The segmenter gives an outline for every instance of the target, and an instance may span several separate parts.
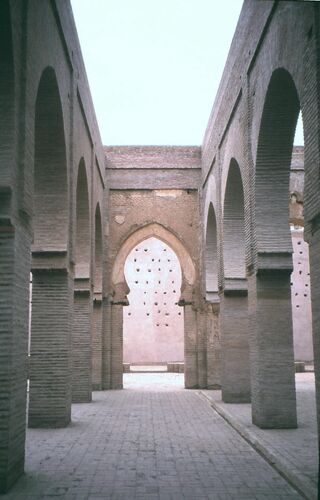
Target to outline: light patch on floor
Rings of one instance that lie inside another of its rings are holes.
[[[160,391],[175,391],[184,389],[184,374],[178,373],[125,373],[123,377],[123,381],[124,389],[149,391],[159,392]]]

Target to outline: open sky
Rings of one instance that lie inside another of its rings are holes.
[[[71,0],[73,10],[102,140],[105,145],[200,145],[218,87],[242,5],[241,0]]]

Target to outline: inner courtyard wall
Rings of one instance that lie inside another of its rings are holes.
[[[202,244],[201,239],[199,213],[199,186],[201,171],[201,153],[199,147],[154,147],[125,146],[105,148],[106,158],[106,177],[109,188],[109,198],[107,210],[108,216],[108,264],[106,270],[106,280],[110,288],[110,273],[117,253],[121,245],[130,234],[142,227],[155,222],[161,225],[178,237],[188,250],[197,269],[198,281],[200,276],[198,258]]]
[[[205,352],[203,341],[199,341],[198,336],[204,334],[197,317],[197,311],[201,305],[200,282],[201,227],[199,212],[199,188],[201,156],[199,147],[132,147],[106,147],[106,177],[109,185],[108,222],[108,243],[107,264],[105,270],[105,279],[110,307],[108,315],[111,319],[116,304],[122,305],[125,317],[128,304],[129,283],[123,283],[119,295],[118,284],[111,281],[116,260],[120,251],[133,236],[141,230],[150,237],[158,234],[148,234],[148,228],[156,224],[163,236],[163,242],[173,249],[175,239],[185,249],[195,270],[195,277],[190,285],[185,281],[180,289],[175,289],[176,303],[183,297],[182,307],[190,307],[192,320],[188,322],[189,333],[186,333],[186,317],[184,315],[185,355],[192,360],[187,368],[186,384],[192,379],[191,385],[198,386],[199,370],[197,359],[200,351]],[[118,371],[117,384],[122,384],[123,343],[123,324],[116,324],[111,322],[114,326],[113,331],[107,333],[106,346],[111,334],[113,345],[116,341],[118,355],[113,370]],[[136,244],[143,243],[137,240]]]

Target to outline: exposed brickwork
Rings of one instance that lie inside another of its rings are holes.
[[[238,289],[224,294],[221,300],[220,326],[221,330],[221,351],[222,355],[221,364],[221,375],[222,395],[223,401],[231,403],[245,403],[250,402],[250,363],[249,358],[248,319],[248,302],[246,292],[244,296],[242,291]]]
[[[191,305],[186,305],[184,309],[184,338],[185,360],[185,388],[197,388],[199,384],[198,371],[197,343],[197,316],[196,312]]]
[[[220,210],[226,206],[228,191],[227,182],[230,166],[235,160],[240,167],[244,206],[245,248],[245,268],[242,277],[249,279],[250,351],[252,404],[254,420],[256,424],[284,427],[296,426],[292,337],[292,318],[289,277],[292,270],[292,249],[289,221],[301,224],[303,200],[306,225],[306,237],[310,241],[312,223],[316,232],[320,198],[315,193],[319,173],[313,167],[319,163],[318,122],[314,114],[319,102],[318,93],[319,83],[316,68],[319,63],[315,49],[319,39],[319,6],[314,3],[298,2],[257,2],[245,1],[202,146],[203,186],[203,220],[206,224],[210,203],[214,208],[217,219],[217,234],[219,263],[219,284],[224,292],[228,270],[223,264],[228,263],[229,254],[226,245],[230,235],[225,231],[228,212]],[[305,141],[305,194],[300,172],[302,151],[297,151],[291,163],[292,146],[297,117],[301,108],[302,112]],[[234,245],[243,255],[242,238]],[[239,260],[235,253],[231,260],[233,268]],[[316,346],[319,333],[314,329],[314,337]],[[288,199],[289,188],[291,193],[290,214]],[[240,364],[234,368],[240,373]],[[233,236],[239,227],[231,231]],[[231,208],[236,207],[232,199]],[[312,272],[311,268],[311,294],[312,290]],[[226,352],[222,348],[222,358]]]
[[[219,319],[219,304],[213,304],[207,303],[207,343],[206,347],[207,365],[207,388],[212,389],[221,388],[221,355]]]
[[[256,329],[254,336],[251,332],[250,354],[251,358],[251,387],[253,407],[252,412],[253,423],[263,428],[285,428],[296,427],[296,405],[294,375],[294,365],[290,284],[290,275],[287,271],[275,273],[266,272],[258,275],[254,289],[254,278],[249,278],[249,306],[255,309],[250,311]],[[276,344],[276,348],[271,348],[272,344]]]
[[[1,345],[0,354],[0,385],[1,389],[0,410],[0,431],[2,436],[0,446],[0,493],[6,492],[23,472],[24,462],[24,456],[26,401],[26,364],[27,338],[25,329],[28,319],[28,286],[26,286],[30,267],[30,255],[27,250],[30,246],[30,239],[27,231],[23,227],[14,229],[8,221],[0,220],[0,246],[1,250],[0,269],[0,315],[1,319],[0,326]]]
[[[317,2],[266,2],[245,0],[202,147],[102,147],[69,1],[3,0],[0,4],[0,164],[0,281],[0,432],[0,492],[7,490],[23,471],[24,456],[29,279],[33,270],[29,426],[65,426],[70,422],[72,369],[73,365],[73,400],[90,401],[92,384],[99,389],[121,388],[123,373],[123,313],[129,291],[124,276],[124,261],[131,249],[146,238],[157,237],[172,247],[179,259],[182,271],[180,306],[184,308],[185,387],[221,387],[224,401],[247,401],[251,390],[253,422],[259,426],[289,428],[297,426],[296,413],[291,303],[301,306],[291,297],[292,245],[289,223],[304,226],[310,252],[310,282],[313,317],[313,336],[318,412],[320,400],[320,337],[319,304],[320,206],[319,187],[320,137],[319,129],[320,7]],[[296,150],[292,160],[292,146],[297,117],[300,110],[304,121],[305,150]],[[301,158],[304,153],[305,183],[301,175]]]
[[[92,327],[91,323],[92,307],[92,300],[90,290],[82,289],[77,288],[74,293],[73,315],[72,338],[72,402],[77,403],[91,401],[92,381],[92,342],[91,335]]]
[[[93,323],[92,330],[92,390],[102,390],[102,311],[102,304],[101,300],[95,300],[93,306],[93,314],[92,319]]]
[[[118,304],[114,304],[111,309],[111,359],[110,363],[111,377],[111,389],[119,389],[123,387],[123,306]]]
[[[105,148],[106,158],[106,178],[108,185],[111,189],[189,189],[198,188],[200,184],[201,170],[201,149],[198,147],[180,147],[174,146],[170,147],[162,146],[155,147],[127,146],[121,147],[111,147]]]
[[[102,389],[111,389],[111,354],[112,326],[112,306],[108,299],[104,299],[103,308],[103,316],[102,321],[103,321],[102,344],[102,361],[101,365],[102,369],[101,377],[102,381]]]
[[[147,190],[134,189],[136,190],[111,190],[108,209],[109,217],[109,239],[108,264],[106,276],[111,300],[117,304],[119,300],[126,306],[128,289],[126,292],[127,283],[122,283],[123,290],[120,295],[115,294],[114,284],[112,282],[111,275],[115,260],[126,240],[139,229],[147,228],[154,221],[167,232],[162,236],[164,242],[169,244],[175,252],[173,239],[178,237],[180,244],[189,254],[195,266],[197,277],[193,284],[194,296],[190,295],[188,299],[196,307],[199,302],[199,260],[200,248],[198,190],[169,190],[165,189]],[[201,356],[200,350],[205,363],[206,355],[202,345],[196,342],[188,355],[194,360],[186,363],[186,387],[189,376],[192,381],[192,387],[198,386],[199,378],[197,356]],[[123,366],[116,368],[114,364],[118,359],[118,363],[122,362],[122,357],[115,353],[116,346],[120,345],[118,339],[114,337],[115,333],[112,330],[112,346],[111,355],[115,372],[121,371]],[[197,321],[187,326],[191,336],[197,337]],[[177,302],[183,295],[186,284],[183,277],[182,289],[176,289]],[[185,352],[189,353],[189,349],[185,330]],[[158,236],[152,232],[144,236]],[[199,370],[202,370],[203,363],[199,363]],[[135,246],[128,247],[128,253]],[[196,371],[189,375],[188,370]],[[137,235],[137,244],[141,241]],[[201,336],[201,328],[198,335]],[[183,270],[184,265],[180,262]],[[175,217],[171,217],[174,212]]]
[[[107,168],[115,169],[154,169],[158,170],[169,169],[201,169],[201,151],[200,147],[190,146],[117,146],[103,148],[106,155],[106,164]]]
[[[33,270],[32,344],[31,348],[29,425],[45,427],[69,425],[71,413],[71,327],[73,312],[73,285],[75,256],[77,171],[80,158],[85,158],[87,168],[88,196],[88,218],[91,222],[97,202],[102,208],[104,199],[104,156],[69,2],[29,2],[4,0],[0,6],[0,36],[1,40],[0,73],[1,142],[0,147],[0,222],[2,243],[0,247],[1,300],[0,329],[1,333],[0,400],[1,441],[0,450],[0,491],[6,491],[23,471],[26,416],[26,366],[28,343],[28,304],[30,271]],[[93,253],[87,262],[87,276],[93,273]],[[86,235],[90,249],[91,235],[87,229]],[[31,264],[31,241],[33,253]]]
[[[33,269],[32,302],[30,377],[29,417],[28,421],[29,427],[61,427],[67,425],[71,418],[71,329],[72,307],[72,282],[65,269]]]

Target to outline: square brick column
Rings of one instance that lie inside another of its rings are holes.
[[[1,436],[0,445],[0,493],[5,493],[14,483],[23,472],[24,468],[26,413],[27,375],[27,352],[30,268],[30,248],[31,238],[23,228],[13,227],[8,219],[0,219],[0,313],[0,336],[1,340],[0,359],[0,432]]]
[[[30,383],[29,410],[29,427],[46,427],[51,428],[67,426],[71,419],[71,332],[73,283],[66,267],[59,267],[59,257],[50,259],[48,254],[53,252],[38,252],[33,262],[32,309],[31,332]],[[52,265],[49,267],[50,260]]]
[[[184,335],[185,343],[184,347],[185,353],[185,388],[198,388],[198,373],[197,338],[197,312],[193,308],[192,304],[186,304],[184,307]]]
[[[247,283],[245,279],[225,279],[225,285],[224,292],[221,298],[221,311],[220,315],[221,327],[221,376],[222,398],[224,402],[231,403],[246,403],[250,402],[250,373],[249,350],[249,336],[248,332],[249,322],[247,287]]]
[[[207,312],[205,306],[204,309],[197,312],[197,335],[198,339],[197,344],[197,356],[198,378],[198,384],[199,388],[207,388]]]
[[[102,301],[102,390],[107,390],[111,389],[111,348],[112,326],[112,306],[107,296]]]
[[[252,275],[249,279],[250,342],[251,371],[252,409],[252,420],[254,424],[262,428],[295,428],[297,425],[293,344],[290,279],[292,269],[271,269],[259,270],[257,276]]]
[[[111,341],[111,389],[123,389],[123,304],[113,303],[111,309],[111,330],[112,334]]]
[[[95,294],[93,305],[92,332],[92,390],[101,390],[102,386],[102,318],[103,310],[102,303],[101,294]]]
[[[207,302],[207,389],[220,389],[221,385],[221,358],[220,349],[219,326],[219,322],[220,300],[215,302]]]
[[[72,403],[87,403],[92,401],[92,327],[91,323],[92,319],[92,302],[89,279],[74,279],[74,304],[73,315],[72,338]]]

